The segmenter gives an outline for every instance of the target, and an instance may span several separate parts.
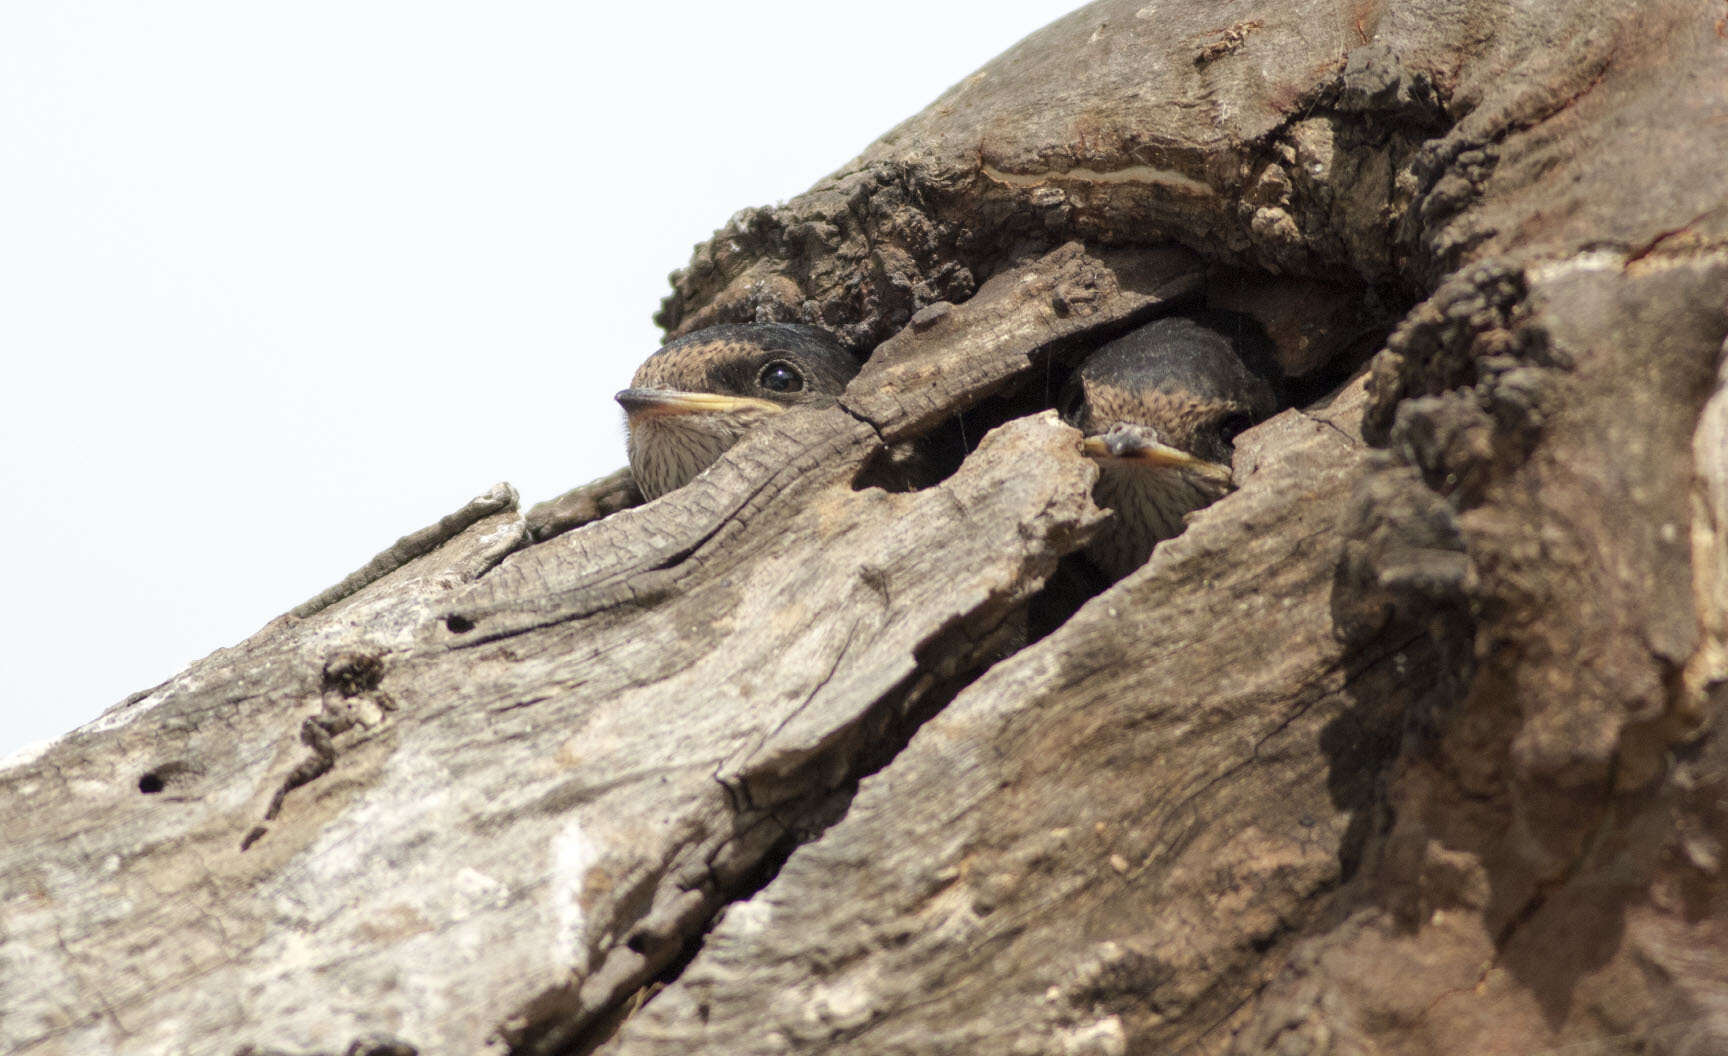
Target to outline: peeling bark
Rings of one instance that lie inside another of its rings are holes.
[[[1257,3],[1218,8],[1103,0],[1025,40],[794,201],[740,214],[678,274],[660,319],[674,333],[722,320],[789,319],[828,325],[871,359],[836,408],[776,415],[689,486],[645,506],[623,472],[521,513],[504,485],[389,550],[329,591],[0,775],[0,1050],[25,1053],[861,1052],[1376,1054],[1728,1051],[1728,807],[1728,361],[1728,136],[1720,4]],[[1260,315],[1277,344],[1298,404],[1237,439],[1236,490],[1108,590],[1066,561],[1101,523],[1077,436],[1045,410],[1079,356],[1136,324],[1195,298]],[[908,444],[938,452],[939,480],[898,494],[869,486],[876,462]]]

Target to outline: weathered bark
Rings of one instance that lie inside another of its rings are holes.
[[[661,317],[673,330],[750,317],[819,321],[875,355],[836,409],[788,414],[755,432],[692,485],[640,507],[625,478],[608,478],[521,516],[506,489],[401,542],[343,584],[0,775],[0,1049],[21,1052],[891,1052],[1369,1054],[1728,1051],[1728,753],[1717,721],[1728,698],[1728,171],[1728,11],[1718,3],[1161,5],[1104,0],[1030,37],[796,201],[743,214],[697,253]],[[1059,565],[1100,523],[1077,436],[1039,408],[1085,349],[1199,293],[1266,317],[1304,402],[1237,440],[1238,491],[1202,513],[1139,572],[1099,593]],[[888,446],[945,429],[962,410],[975,450],[940,484],[901,495],[857,485]],[[1380,319],[1398,319],[1367,371],[1314,399]]]

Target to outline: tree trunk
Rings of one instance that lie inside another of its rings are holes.
[[[690,485],[644,506],[621,474],[523,514],[504,485],[388,550],[354,577],[0,774],[0,1051],[24,1053],[1003,1053],[1464,1054],[1728,1052],[1728,753],[1718,719],[1728,701],[1728,80],[1728,7],[1711,2],[1152,5],[1101,0],[1020,43],[792,203],[740,214],[679,274],[660,318],[671,332],[746,318],[816,321],[873,356],[838,408],[778,415]],[[1265,320],[1303,402],[1237,439],[1234,491],[1120,584],[1101,589],[1066,562],[1101,524],[1078,435],[1043,408],[1086,350],[1196,295]],[[861,485],[893,447],[940,436],[972,448],[942,481],[904,494]]]

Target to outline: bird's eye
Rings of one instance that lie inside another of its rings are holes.
[[[1084,394],[1078,385],[1071,385],[1064,390],[1059,399],[1056,409],[1060,418],[1069,425],[1079,427],[1081,423],[1081,406]]]
[[[784,361],[774,361],[763,367],[757,379],[759,385],[764,389],[775,392],[787,393],[800,391],[804,386],[804,380],[796,369]]]
[[[1237,436],[1254,424],[1251,416],[1245,412],[1237,411],[1230,414],[1221,419],[1218,426],[1220,438],[1226,443],[1232,443]]]

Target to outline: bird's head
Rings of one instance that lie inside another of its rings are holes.
[[[1175,468],[1204,473],[1203,466],[1228,466],[1235,436],[1276,410],[1276,394],[1266,376],[1272,354],[1258,325],[1248,317],[1218,310],[1163,317],[1097,350],[1084,361],[1065,389],[1060,406],[1064,418],[1088,437],[1086,451],[1100,460],[1132,460],[1150,467]]]
[[[1253,319],[1227,312],[1201,311],[1161,318],[1091,353],[1071,378],[1058,405],[1064,419],[1084,433],[1083,450],[1100,464],[1097,501],[1116,510],[1117,520],[1098,545],[1111,553],[1094,557],[1119,575],[1143,562],[1154,544],[1181,532],[1184,515],[1219,498],[1231,488],[1230,459],[1235,436],[1276,410],[1276,394],[1266,375],[1276,370],[1269,343]]]
[[[640,366],[629,387],[615,396],[626,412],[630,467],[645,498],[653,499],[687,483],[739,440],[750,427],[768,417],[794,407],[832,405],[861,366],[855,357],[826,331],[807,325],[769,323],[714,326],[688,334],[661,347]]]

